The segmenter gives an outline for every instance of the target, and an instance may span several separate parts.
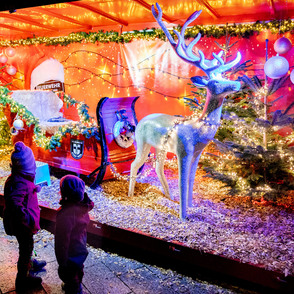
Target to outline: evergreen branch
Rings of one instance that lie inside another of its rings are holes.
[[[198,108],[203,109],[203,104],[200,104],[197,99],[193,99],[185,97],[182,99],[184,99],[186,104],[194,108]]]
[[[284,97],[282,95],[280,96],[274,100],[270,102],[270,104],[271,106],[275,104],[273,103],[275,103],[282,98]]]
[[[259,89],[255,84],[247,75],[243,75],[241,78],[242,81],[246,84],[255,92],[257,92]]]
[[[268,88],[267,94],[265,95],[269,96],[276,92],[279,88],[283,86],[283,85],[287,80],[289,77],[289,75],[287,75],[279,79],[276,79],[272,82]]]
[[[241,71],[246,71],[247,69],[253,65],[253,63],[247,64],[252,61],[250,60],[248,60],[244,62],[237,66],[232,69],[231,68],[230,75],[235,74]]]
[[[254,82],[258,89],[262,88],[262,84],[259,78],[255,75],[253,77]]]
[[[287,114],[294,106],[294,102],[292,102],[286,109],[283,114],[283,115],[287,115]]]

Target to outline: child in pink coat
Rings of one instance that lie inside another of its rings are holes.
[[[58,209],[56,219],[55,244],[55,252],[58,264],[59,264],[58,272],[60,279],[64,282],[63,289],[66,293],[75,294],[82,293],[82,286],[81,286],[83,275],[83,264],[87,257],[88,253],[86,245],[87,241],[87,226],[90,221],[89,214],[88,212],[93,209],[94,205],[85,192],[85,185],[84,181],[77,177],[72,175],[67,175],[62,178],[60,182],[61,199],[60,201],[61,207]]]

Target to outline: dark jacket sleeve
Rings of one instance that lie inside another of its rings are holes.
[[[82,202],[82,205],[87,208],[87,211],[91,211],[92,210],[94,206],[94,202],[89,198],[87,193],[84,193],[84,198]]]
[[[55,237],[55,252],[57,261],[60,266],[66,266],[68,260],[68,256],[70,243],[70,239],[73,227],[74,227],[74,217],[73,217],[69,214],[61,210],[57,212],[56,222]]]
[[[22,224],[30,228],[32,225],[33,220],[30,216],[30,214],[27,208],[26,209],[27,204],[26,201],[28,201],[28,191],[27,186],[24,182],[19,182],[15,188],[14,185],[9,185],[9,186],[5,188],[10,190],[5,193],[6,194],[10,195],[6,199],[6,203],[9,208],[10,213],[13,215],[14,221],[17,224]]]

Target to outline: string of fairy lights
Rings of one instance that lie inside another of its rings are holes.
[[[127,85],[123,85],[110,81],[110,78],[120,76],[125,77],[126,72],[134,71],[137,69],[140,71],[144,71],[146,70],[152,73],[155,71],[160,72],[164,75],[168,75],[176,78],[180,81],[183,80],[190,80],[189,78],[177,75],[165,70],[158,68],[153,67],[149,67],[137,68],[138,66],[146,61],[148,61],[157,54],[153,54],[145,58],[137,63],[136,68],[132,67],[130,68],[98,52],[93,51],[89,50],[75,50],[68,55],[68,57],[61,61],[65,66],[65,70],[74,69],[87,72],[91,76],[75,83],[65,83],[65,86],[71,87],[74,86],[78,86],[86,82],[91,82],[95,78],[102,79],[103,83],[107,83],[116,89],[124,89],[137,88],[139,91],[143,89],[149,91],[150,95],[154,93],[159,95],[164,96],[165,99],[170,98],[180,99],[192,95],[178,96],[169,95],[144,85],[132,84]],[[78,53],[85,53],[91,56],[94,55],[101,57],[101,63],[104,59],[112,64],[112,67],[118,67],[122,69],[122,71],[118,73],[97,73],[87,68],[76,66],[67,66],[67,62],[71,56],[77,56]],[[168,49],[163,52],[165,53],[171,50]],[[108,77],[109,79],[104,78]]]
[[[69,53],[69,55],[63,60],[61,62],[64,66],[64,70],[68,71],[72,69],[79,71],[87,72],[89,76],[79,81],[72,83],[65,83],[65,86],[70,87],[68,88],[75,86],[80,87],[84,83],[89,83],[93,81],[93,79],[98,78],[105,84],[106,83],[111,86],[115,89],[126,89],[129,91],[130,88],[135,88],[140,91],[142,90],[149,91],[150,94],[156,94],[162,96],[167,100],[168,98],[177,99],[179,100],[188,97],[193,96],[190,94],[179,96],[170,95],[157,90],[153,88],[148,87],[142,84],[133,84],[133,83],[126,85],[121,84],[112,82],[111,79],[114,77],[120,76],[125,77],[127,72],[136,71],[137,67],[136,68],[132,67],[130,68],[98,52],[93,51],[89,50],[76,50]],[[101,63],[105,60],[111,63],[113,67],[118,67],[122,69],[122,71],[118,73],[97,73],[85,67],[78,66],[74,65],[67,65],[70,57],[74,56],[76,57],[79,53],[83,54],[94,55],[101,57]],[[188,81],[191,79],[187,77],[180,76],[163,69],[152,67],[143,67],[137,69],[140,71],[148,71],[152,73],[156,71],[168,76],[176,78],[180,82],[183,80]],[[143,63],[148,60],[149,60],[157,54],[153,54],[149,56],[138,62],[136,66]],[[19,72],[23,78],[24,80],[24,73]],[[168,49],[163,52],[171,51]],[[14,88],[19,89],[15,85]],[[14,79],[22,80],[18,78]]]

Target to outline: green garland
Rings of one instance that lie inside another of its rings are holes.
[[[166,40],[166,37],[163,31],[160,29],[151,28],[153,29],[136,30],[120,34],[115,31],[105,31],[101,30],[97,32],[81,32],[71,33],[67,36],[57,37],[38,37],[15,40],[0,40],[0,46],[6,47],[11,46],[26,46],[42,44],[49,45],[58,45],[65,46],[72,43],[83,42],[97,43],[95,42],[106,43],[112,42],[119,43],[128,43],[135,39],[139,39],[152,40],[157,39]],[[186,29],[185,36],[187,38],[194,38],[200,32],[202,36],[218,38],[228,35],[231,36],[236,36],[244,38],[248,38],[256,33],[258,35],[261,31],[268,30],[274,34],[280,33],[282,34],[294,30],[294,21],[289,19],[290,20],[274,20],[266,22],[257,21],[251,24],[214,25],[197,25]],[[182,26],[179,26],[174,29],[180,30]],[[170,33],[175,36],[173,32]]]
[[[44,131],[40,127],[39,120],[23,105],[13,100],[10,95],[11,91],[7,87],[0,86],[0,102],[4,107],[8,104],[12,113],[17,113],[20,118],[25,121],[26,125],[29,127],[34,124],[34,137],[33,139],[37,146],[45,149],[50,151],[55,150],[62,145],[61,144],[62,139],[68,134],[73,136],[77,136],[81,134],[85,136],[86,138],[90,138],[94,136],[98,139],[98,131],[97,126],[94,121],[93,117],[89,116],[88,109],[89,107],[84,102],[80,102],[72,98],[68,95],[62,92],[57,93],[60,98],[66,103],[66,107],[73,106],[77,107],[80,120],[81,121],[61,127],[50,137],[46,136]]]

